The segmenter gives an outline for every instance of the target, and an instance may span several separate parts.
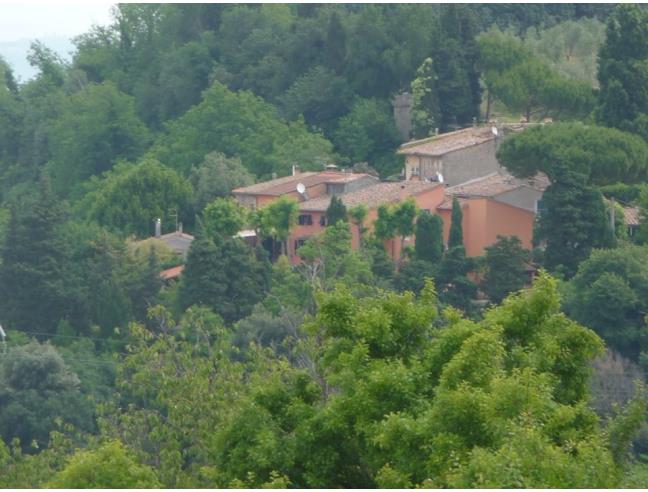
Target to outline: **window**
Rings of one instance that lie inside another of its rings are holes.
[[[299,225],[312,225],[313,223],[312,219],[312,215],[308,214],[300,214],[298,220]]]
[[[325,227],[327,224],[327,219],[326,215],[321,215],[320,218],[319,222],[320,226]]]

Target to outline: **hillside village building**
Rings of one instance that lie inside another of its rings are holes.
[[[533,179],[521,180],[509,175],[496,159],[496,151],[503,134],[522,130],[524,125],[511,125],[496,131],[490,126],[469,128],[405,144],[397,152],[406,156],[404,181],[382,182],[368,174],[333,171],[296,173],[292,175],[236,189],[231,192],[240,204],[251,209],[261,208],[281,196],[290,196],[299,201],[300,214],[288,242],[288,256],[294,264],[300,262],[296,251],[309,238],[322,232],[326,225],[326,211],[333,195],[337,195],[348,209],[363,203],[369,210],[364,226],[372,232],[379,205],[397,203],[411,197],[420,209],[439,214],[444,222],[444,239],[447,243],[451,220],[452,198],[457,197],[462,205],[464,238],[467,255],[472,256],[482,255],[486,247],[496,242],[498,235],[517,235],[526,249],[531,247],[533,228],[539,200],[549,183],[545,176],[540,175]],[[386,250],[395,259],[400,256],[400,241],[394,239],[385,242]],[[360,241],[358,228],[352,225],[352,246],[357,249]],[[413,238],[406,238],[405,245],[413,242]]]
[[[512,132],[518,132],[526,128],[524,124],[497,126],[475,126],[406,143],[401,146],[397,153],[405,156],[405,165],[404,172],[406,180],[416,179],[437,181],[441,175],[443,182],[450,186],[460,184],[470,180],[504,170],[496,158],[496,151],[503,137]]]
[[[300,172],[296,167],[291,175],[232,190],[232,194],[239,204],[253,210],[262,208],[282,196],[293,197],[299,204],[299,216],[287,244],[287,253],[293,265],[301,262],[297,251],[309,238],[322,233],[326,225],[326,215],[332,196],[338,196],[347,209],[363,203],[368,209],[368,213],[364,226],[369,233],[373,231],[379,205],[396,203],[412,198],[419,209],[438,214],[444,221],[444,242],[448,240],[451,218],[452,200],[456,197],[460,202],[463,213],[462,229],[467,256],[478,256],[484,254],[486,248],[497,241],[497,236],[518,236],[525,248],[531,248],[535,218],[542,195],[550,183],[544,174],[525,180],[514,178],[498,163],[495,155],[502,134],[523,130],[523,125],[512,125],[495,133],[490,126],[469,128],[405,144],[397,151],[406,156],[404,181],[382,182],[371,174],[346,172],[332,169],[320,172]],[[161,236],[157,230],[156,237],[185,258],[193,237],[179,231]],[[401,241],[395,238],[384,242],[387,251],[394,260],[400,257]],[[182,267],[174,267],[163,272],[162,277],[166,280],[176,278],[182,273]],[[351,224],[352,246],[356,250],[360,245],[360,233],[357,226]],[[257,241],[255,230],[240,231],[239,236],[252,244]],[[404,245],[413,244],[414,237],[405,238]]]
[[[498,235],[505,236],[517,236],[521,241],[524,248],[531,249],[534,225],[539,203],[545,190],[550,184],[548,178],[543,173],[526,180],[516,178],[505,172],[498,172],[445,189],[446,201],[437,207],[437,213],[443,218],[445,237],[449,234],[451,219],[452,200],[456,197],[461,205],[463,214],[462,226],[465,249],[468,256],[478,256],[484,254],[485,248],[495,243]]]

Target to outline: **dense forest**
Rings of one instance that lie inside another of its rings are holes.
[[[17,81],[10,66],[0,58],[0,321],[0,476],[3,488],[369,488],[450,487],[611,488],[648,486],[648,402],[644,386],[648,368],[648,10],[632,4],[315,5],[118,4],[110,26],[96,26],[75,40],[76,51],[69,63],[37,41],[27,57],[39,74],[29,81]],[[411,200],[379,208],[374,230],[364,227],[368,209],[331,200],[325,232],[301,245],[299,266],[259,245],[251,247],[235,234],[246,227],[284,247],[298,214],[294,201],[280,199],[252,213],[231,198],[231,189],[288,174],[295,165],[308,172],[332,163],[396,181],[404,164],[396,150],[406,138],[420,138],[492,121],[539,123],[502,141],[497,158],[520,179],[543,171],[552,183],[544,193],[531,252],[515,237],[501,237],[479,258],[465,256],[460,203],[454,200],[448,245],[444,245],[441,218],[418,209]],[[185,259],[151,239],[158,217],[164,234],[181,226],[195,237]],[[404,136],[393,113],[395,97],[410,94],[412,133]],[[384,240],[414,235],[416,241],[394,261],[385,251]],[[180,280],[163,280],[160,271],[183,263]],[[637,210],[642,223],[630,228],[624,220],[627,209]],[[351,229],[359,231],[360,249],[351,248]],[[538,274],[529,282],[529,266]]]

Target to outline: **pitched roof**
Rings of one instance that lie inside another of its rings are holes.
[[[271,180],[245,187],[234,189],[231,193],[240,194],[267,195],[278,196],[295,191],[298,183],[303,183],[306,188],[325,183],[346,183],[371,175],[364,173],[353,173],[329,171],[323,172],[303,172],[298,174]]]
[[[440,183],[423,181],[400,181],[398,182],[383,182],[354,191],[349,192],[338,195],[344,205],[348,208],[361,204],[365,205],[369,208],[375,208],[382,204],[400,200],[435,188],[442,185]],[[330,203],[331,196],[327,195],[302,202],[299,205],[301,211],[326,211]]]
[[[639,207],[629,207],[623,206],[624,216],[624,220],[626,225],[633,226],[638,226],[640,222],[640,212]]]
[[[160,277],[164,280],[168,280],[179,277],[185,268],[183,264],[179,266],[173,267],[162,271],[161,273],[160,271]]]
[[[168,247],[178,254],[186,257],[189,249],[194,239],[194,236],[181,232],[177,231],[171,233],[165,234],[156,239],[161,241],[165,243]]]
[[[400,147],[397,153],[407,155],[417,155],[439,157],[451,152],[487,142],[495,139],[491,124],[485,126],[471,127],[426,138],[406,143]],[[512,131],[519,131],[526,127],[522,124],[500,126],[501,130]]]
[[[493,173],[486,176],[478,178],[447,188],[447,193],[452,196],[469,198],[482,197],[492,197],[525,186],[532,188],[538,191],[543,191],[548,187],[550,183],[546,175],[539,173],[535,176],[530,178],[524,179],[517,178],[507,173]]]
[[[447,196],[441,204],[437,206],[437,210],[452,210],[453,198],[452,196]],[[468,206],[468,204],[466,200],[462,198],[458,198],[459,203],[462,209]]]

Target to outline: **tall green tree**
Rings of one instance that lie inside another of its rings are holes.
[[[463,219],[463,214],[461,204],[455,196],[452,202],[451,223],[449,232],[448,247],[449,249],[454,247],[463,246],[463,227],[462,223]]]
[[[223,84],[216,82],[204,92],[202,101],[176,120],[168,123],[166,136],[160,137],[152,152],[161,162],[182,173],[188,173],[192,167],[200,163],[209,152],[218,151],[230,156],[239,156],[247,169],[256,176],[269,177],[273,171],[284,175],[289,173],[291,163],[299,162],[303,169],[320,169],[323,163],[331,161],[332,145],[320,135],[309,133],[303,121],[299,121],[289,124],[279,117],[276,108],[250,92],[232,92]]]
[[[64,219],[64,211],[50,189],[48,180],[43,179],[40,184],[40,192],[36,202],[31,204],[24,210],[12,210],[1,254],[2,262],[0,266],[0,318],[4,327],[9,329],[51,333],[66,311],[66,292],[63,286],[64,265],[65,253],[60,234],[60,226]]]
[[[648,334],[644,317],[646,301],[645,294],[648,290],[645,259],[648,254],[647,248],[633,245],[625,245],[614,249],[593,251],[590,256],[581,263],[575,276],[567,285],[565,303],[567,313],[578,321],[593,329],[613,348],[632,360],[637,360],[640,351],[648,350]]]
[[[442,7],[439,19],[440,30],[437,41],[438,45],[436,58],[438,70],[437,88],[440,105],[441,129],[446,130],[467,125],[479,118],[481,98],[480,75],[477,67],[478,55],[478,49],[476,41],[477,30],[474,14],[463,5],[453,4]]]
[[[259,210],[257,214],[257,225],[262,237],[270,237],[281,243],[281,254],[287,254],[287,241],[292,229],[297,223],[299,211],[298,203],[292,198],[283,196],[264,207]]]
[[[400,168],[400,164],[393,154],[400,143],[400,139],[393,116],[393,109],[386,101],[378,99],[367,99],[357,98],[351,107],[349,112],[338,120],[338,126],[332,135],[332,139],[338,151],[353,163],[367,162],[379,172],[384,177],[397,173]]]
[[[365,221],[368,215],[368,207],[363,204],[359,204],[352,207],[348,210],[348,215],[351,222],[357,227],[360,245],[361,249],[363,247],[364,239],[364,235],[367,229],[365,225]]]
[[[411,82],[412,98],[412,119],[414,138],[423,138],[433,134],[435,129],[439,129],[441,124],[440,105],[438,91],[438,79],[432,58],[426,58],[418,69],[416,74],[416,78]]]
[[[191,212],[192,190],[190,183],[175,171],[152,159],[144,159],[136,164],[121,163],[98,179],[93,180],[90,185],[91,190],[81,202],[79,208],[83,208],[85,216],[114,231],[118,231],[123,234],[135,234],[141,237],[152,236],[154,222],[158,217],[167,226],[179,221],[191,223],[193,219]]]
[[[529,252],[523,249],[521,242],[517,236],[502,237],[498,236],[497,242],[487,247],[485,256],[486,272],[480,288],[488,295],[492,302],[498,304],[511,293],[519,290],[524,287],[528,280],[526,269],[526,263],[530,258]]]
[[[245,167],[239,157],[230,158],[219,152],[211,152],[205,156],[203,162],[196,167],[192,168],[189,179],[194,189],[194,210],[203,210],[205,206],[216,198],[229,196],[232,190],[236,188],[250,185],[254,183],[254,177]]]
[[[269,287],[270,264],[261,248],[252,249],[238,238],[223,239],[219,237],[212,239],[203,237],[195,240],[192,244],[188,254],[186,265],[181,281],[179,299],[182,310],[194,305],[208,307],[220,315],[229,324],[249,315],[254,305],[262,300]]]
[[[543,194],[543,206],[547,209],[540,214],[538,226],[534,235],[534,241],[538,243],[545,242],[544,263],[549,270],[562,272],[565,276],[570,277],[576,273],[579,263],[586,259],[594,248],[611,247],[614,241],[606,209],[600,192],[594,188],[583,184],[581,177],[565,172],[556,183],[551,185]]]
[[[441,260],[444,251],[443,240],[443,221],[439,215],[427,213],[420,213],[417,220],[416,225],[415,252],[418,259],[425,260],[435,264]]]
[[[644,138],[648,137],[647,127],[648,107],[648,76],[644,68],[646,63],[648,46],[648,14],[638,5],[627,4],[617,6],[608,19],[605,40],[599,54],[599,66],[598,77],[600,86],[599,99],[599,106],[596,113],[597,119],[601,124],[641,134]]]
[[[93,405],[79,390],[80,379],[66,364],[56,349],[49,343],[42,344],[33,341],[25,345],[13,348],[4,356],[0,369],[0,399],[4,402],[0,411],[0,434],[5,442],[10,442],[15,438],[19,439],[23,450],[34,450],[48,446],[50,432],[55,430],[57,420],[76,426],[79,430],[88,432],[94,430]]]
[[[341,199],[334,195],[331,198],[331,200],[326,212],[327,225],[334,225],[338,222],[348,222],[347,210],[344,204]]]
[[[99,85],[91,84],[82,90],[62,100],[61,114],[52,124],[49,133],[49,145],[52,157],[48,167],[56,191],[67,194],[82,181],[111,169],[118,158],[130,160],[138,158],[149,145],[150,133],[135,112],[134,101],[131,97],[119,91],[113,82],[107,82]]]
[[[243,227],[246,224],[248,216],[248,210],[239,205],[233,198],[218,198],[205,206],[203,224],[206,233],[211,237],[219,236],[225,238],[236,235]]]

